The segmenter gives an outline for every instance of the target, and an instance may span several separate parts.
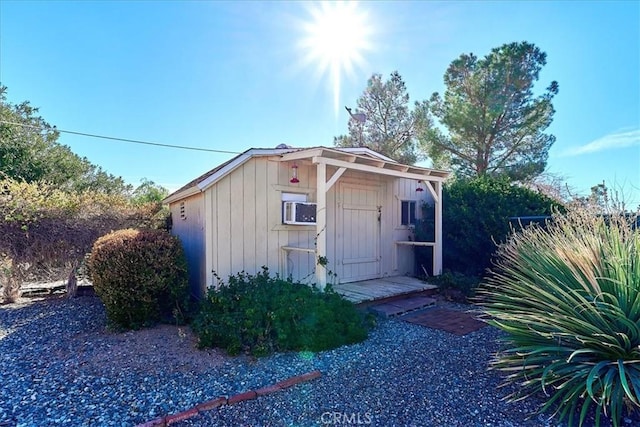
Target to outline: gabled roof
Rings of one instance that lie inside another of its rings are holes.
[[[204,191],[237,168],[253,157],[280,156],[282,161],[303,160],[308,159],[314,162],[322,162],[333,166],[351,168],[372,173],[419,179],[430,179],[442,181],[450,174],[448,172],[401,164],[390,158],[365,147],[333,148],[324,147],[298,148],[287,147],[270,149],[252,148],[242,153],[191,181],[164,199],[163,203],[171,203]]]

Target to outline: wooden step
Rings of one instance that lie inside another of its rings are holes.
[[[434,298],[423,296],[414,296],[374,305],[369,307],[369,311],[379,316],[387,318],[399,316],[407,313],[425,308],[434,305],[436,301]]]

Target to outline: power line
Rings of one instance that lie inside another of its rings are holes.
[[[208,152],[228,154],[240,154],[240,152],[223,150],[210,149],[197,147],[193,147],[160,143],[138,140],[100,135],[74,131],[59,129],[54,126],[52,130],[62,133],[101,139],[123,142],[170,148],[187,150]],[[42,130],[43,128],[39,126],[31,125],[0,120],[2,124],[14,125]]]

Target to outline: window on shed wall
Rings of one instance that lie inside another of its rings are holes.
[[[416,215],[417,201],[401,201],[401,225],[405,226],[414,225],[416,224]]]

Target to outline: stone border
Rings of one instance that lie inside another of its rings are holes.
[[[201,403],[190,409],[177,413],[160,417],[142,424],[139,424],[135,427],[166,427],[199,415],[199,413],[215,409],[225,405],[233,405],[245,401],[252,400],[265,395],[272,394],[291,387],[300,383],[309,381],[321,377],[321,373],[318,369],[304,374],[288,378],[273,385],[264,387],[256,390],[251,390],[228,397],[220,397]]]

